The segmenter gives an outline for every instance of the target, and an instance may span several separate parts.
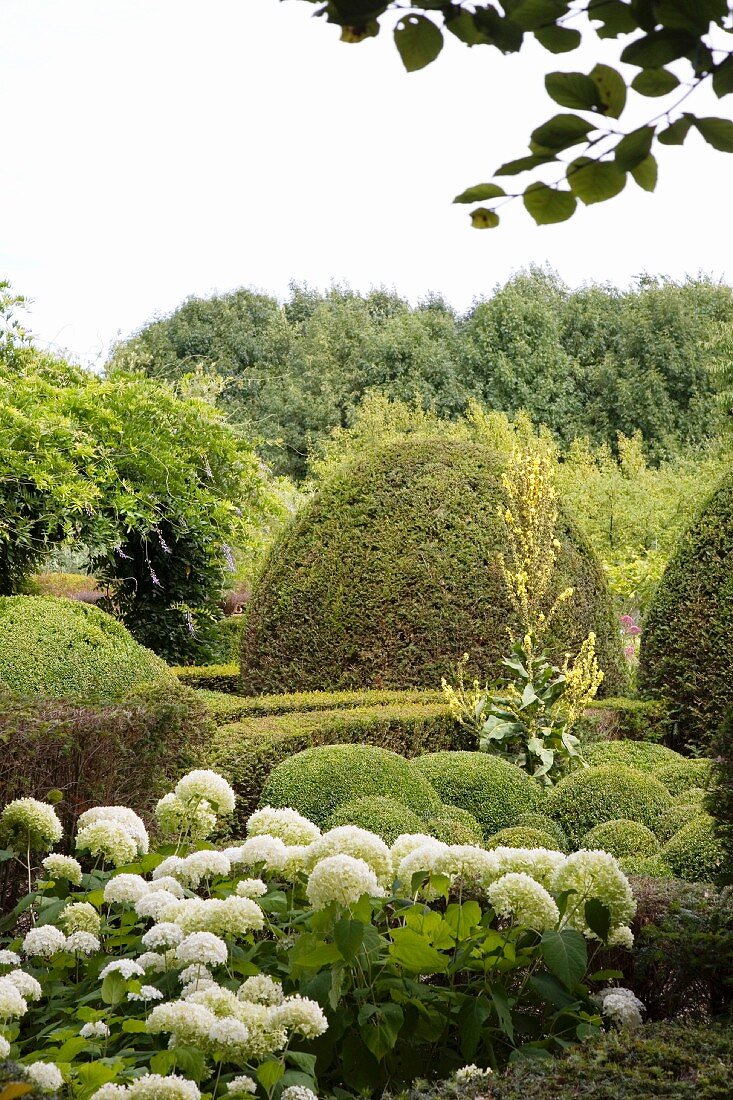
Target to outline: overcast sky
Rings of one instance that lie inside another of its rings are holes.
[[[662,149],[660,182],[654,197],[629,184],[620,199],[579,211],[568,224],[537,228],[515,203],[498,231],[472,231],[465,208],[451,205],[451,198],[466,186],[489,178],[502,161],[524,154],[529,130],[559,110],[543,92],[545,71],[582,68],[598,59],[600,44],[584,55],[551,56],[537,46],[507,59],[487,47],[470,50],[451,38],[438,61],[420,73],[405,74],[389,33],[355,47],[338,43],[338,30],[313,17],[310,4],[272,0],[0,0],[0,115],[3,121],[3,153],[0,174],[0,275],[33,300],[30,325],[41,341],[84,362],[101,362],[111,340],[174,308],[185,298],[248,285],[283,297],[292,279],[323,288],[336,279],[358,289],[387,284],[413,299],[437,290],[461,310],[529,262],[550,263],[573,286],[590,279],[625,284],[643,270],[680,277],[701,271],[731,281],[730,196],[733,192],[733,157],[710,151],[694,133],[683,148]],[[695,105],[705,113],[725,114],[727,109],[712,97]]]

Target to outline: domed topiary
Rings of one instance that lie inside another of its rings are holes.
[[[406,805],[387,797],[376,796],[357,799],[343,803],[331,814],[326,823],[326,828],[331,829],[339,826],[354,825],[375,833],[391,845],[399,835],[407,833],[417,833],[425,831],[425,822]]]
[[[708,797],[708,791],[702,788],[696,787],[688,787],[677,796],[675,801],[678,805],[693,806],[702,811]]]
[[[602,849],[618,859],[628,857],[646,857],[658,854],[659,844],[653,832],[640,822],[627,819],[619,818],[597,825],[582,837],[578,847],[591,850]]]
[[[520,826],[525,826],[539,830],[548,834],[553,837],[553,848],[565,852],[569,850],[568,838],[564,831],[558,823],[545,814],[534,812],[519,815],[516,824]]]
[[[161,659],[135,641],[127,630],[113,618],[91,606],[70,599],[41,596],[0,597],[0,677],[16,694],[79,701],[111,701],[120,699],[131,689],[147,684],[176,684],[176,678]]]
[[[662,850],[662,856],[672,869],[676,877],[690,881],[714,881],[723,864],[723,855],[719,841],[715,834],[713,819],[706,815],[700,815],[681,829],[667,842]]]
[[[655,855],[643,857],[633,856],[626,857],[619,860],[619,864],[624,874],[663,879],[674,878],[672,869],[660,853]]]
[[[704,758],[700,759],[692,759],[681,757],[678,762],[672,762],[664,765],[654,770],[655,777],[664,784],[673,796],[680,798],[687,792],[706,788],[710,783],[712,776],[712,761]]]
[[[439,813],[431,817],[421,831],[425,832],[448,844],[473,845],[483,846],[484,836],[481,826],[474,816],[465,810],[453,805],[443,805]]]
[[[558,821],[566,832],[573,846],[577,847],[582,837],[596,825],[619,818],[642,822],[654,831],[663,815],[671,809],[673,802],[666,788],[651,775],[620,765],[607,764],[578,770],[565,777],[548,794],[544,808],[547,813]]]
[[[300,511],[272,549],[248,606],[242,641],[242,685],[247,693],[366,687],[437,686],[467,651],[477,675],[493,677],[507,648],[506,624],[513,617],[496,559],[503,535],[498,509],[501,498],[500,478],[504,460],[486,446],[448,439],[410,439],[362,456],[339,470]],[[557,615],[549,641],[552,656],[560,661],[566,649],[576,649],[591,629],[596,632],[598,657],[605,674],[604,690],[620,688],[624,678],[617,630],[611,611],[605,578],[596,557],[574,526],[564,517],[557,532],[562,544],[554,580],[557,591],[572,584],[576,595]]]
[[[698,818],[704,816],[702,806],[692,803],[686,804],[676,804],[660,821],[657,828],[657,835],[663,843],[669,840],[682,828]]]
[[[417,814],[426,817],[440,810],[440,798],[425,778],[413,770],[406,759],[387,749],[364,745],[339,744],[309,748],[285,759],[275,767],[266,780],[260,800],[260,806],[291,807],[323,827],[336,809],[344,803],[371,795],[387,797],[402,802]]]
[[[542,830],[526,826],[515,826],[500,830],[491,836],[486,842],[486,848],[491,849],[499,847],[523,848],[532,849],[543,848],[551,850],[555,849],[554,836]]]
[[[543,800],[543,788],[526,773],[516,766],[494,756],[479,752],[459,751],[447,751],[427,754],[414,758],[410,764],[411,770],[428,782],[446,804],[458,806],[472,814],[480,824],[486,837],[513,824],[519,814],[536,809]]]
[[[661,744],[627,739],[600,741],[583,748],[583,757],[589,765],[620,764],[641,771],[657,772],[660,768],[667,765],[685,763],[685,758],[675,751]]]
[[[664,698],[668,704],[671,736],[681,748],[686,744],[707,745],[733,701],[733,683],[729,674],[733,659],[733,475],[727,475],[682,537],[658,585],[646,621],[640,653],[639,684],[641,692]]]

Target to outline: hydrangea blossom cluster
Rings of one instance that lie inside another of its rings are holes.
[[[77,828],[82,830],[93,824],[103,821],[115,822],[123,827],[136,846],[136,855],[143,856],[149,851],[149,837],[142,819],[133,811],[127,807],[121,806],[98,806],[90,809],[81,814],[77,823]]]
[[[557,927],[560,919],[560,914],[555,900],[541,884],[524,872],[509,872],[490,885],[487,892],[488,899],[498,915],[504,918],[514,918],[519,923],[540,932]]]
[[[27,1011],[27,1003],[15,983],[6,976],[0,978],[0,1020],[10,1020],[24,1015]]]
[[[393,875],[393,865],[390,850],[383,840],[373,833],[355,826],[341,826],[326,832],[311,844],[308,853],[308,864],[315,866],[327,857],[335,855],[347,855],[364,862],[371,868],[381,886],[391,883]]]
[[[255,900],[234,894],[222,899],[189,898],[181,900],[174,899],[163,908],[159,915],[165,923],[173,923],[184,932],[207,931],[222,935],[243,936],[251,931],[260,930],[264,925],[264,913]]]
[[[80,1037],[88,1039],[103,1039],[108,1037],[110,1033],[110,1027],[103,1021],[86,1022],[80,1030]]]
[[[109,1084],[104,1085],[92,1095],[91,1100],[200,1100],[201,1093],[197,1085],[192,1081],[177,1075],[164,1076],[156,1074],[146,1074],[135,1079],[131,1084],[124,1086]]]
[[[67,881],[73,885],[80,886],[82,882],[82,866],[74,857],[53,853],[42,860],[42,865],[49,879],[59,881]]]
[[[21,852],[46,850],[62,838],[63,827],[52,805],[30,798],[20,798],[7,803],[0,814],[0,839],[3,845]]]
[[[365,860],[344,854],[326,857],[318,862],[309,876],[306,892],[308,900],[315,910],[325,909],[332,901],[344,906],[354,905],[362,896],[378,897],[385,894],[373,870]]]
[[[612,929],[628,925],[636,912],[636,904],[627,878],[621,871],[614,857],[604,851],[581,850],[563,858],[551,876],[550,885],[553,893],[558,894],[572,889],[564,919],[566,923],[590,939],[595,937],[585,919],[585,903],[592,898],[598,898],[609,910]]]
[[[99,858],[118,867],[132,862],[137,854],[137,843],[121,822],[111,819],[102,819],[91,822],[78,830],[76,837],[76,850],[81,851],[88,851],[93,858]]]
[[[631,990],[623,987],[615,987],[611,986],[595,995],[593,999],[599,1006],[603,1015],[610,1020],[620,1028],[635,1028],[641,1026],[643,1022],[641,1013],[646,1010],[644,1005]]]
[[[247,823],[247,836],[255,836],[265,834],[279,838],[287,845],[306,846],[317,840],[321,835],[321,830],[312,822],[293,809],[286,808],[278,809],[267,806],[253,812]]]
[[[58,1067],[51,1063],[41,1061],[37,1061],[26,1067],[26,1074],[29,1080],[42,1091],[47,1092],[56,1092],[63,1086],[63,1077]]]
[[[80,931],[98,935],[101,925],[101,920],[97,912],[92,905],[87,902],[73,902],[66,905],[60,914],[59,922],[68,935]]]

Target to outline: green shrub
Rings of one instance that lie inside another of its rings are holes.
[[[423,777],[437,792],[444,803],[458,806],[472,814],[482,827],[486,836],[515,823],[517,815],[537,808],[543,800],[543,791],[540,785],[519,768],[500,759],[483,753],[463,751],[445,751],[424,754],[413,760],[411,766],[413,772]]]
[[[237,691],[239,686],[239,664],[221,664],[223,665],[181,666],[174,666],[170,669],[180,681],[195,689],[204,689],[219,693],[232,693]]]
[[[661,854],[655,854],[648,856],[627,856],[619,859],[619,865],[626,875],[633,875],[664,879],[673,878],[674,876],[671,868]]]
[[[486,846],[489,850],[502,846],[509,847],[534,849],[538,848],[555,849],[555,837],[549,832],[527,826],[516,826],[499,830],[486,840]]]
[[[708,746],[733,701],[733,684],[730,673],[733,657],[733,478],[730,474],[719,485],[680,540],[656,590],[645,626],[640,655],[639,686],[644,693],[664,698],[669,706],[669,742],[678,748],[685,745]]]
[[[663,857],[669,864],[677,877],[691,881],[714,881],[721,872],[723,865],[723,852],[715,831],[714,820],[707,815],[700,815],[684,826],[665,844],[662,850]]]
[[[447,714],[447,707],[441,692],[415,690],[409,691],[381,691],[377,690],[344,692],[307,692],[249,697],[202,689],[200,695],[219,724],[237,721],[244,718],[295,712],[325,711],[371,707],[415,704],[422,705],[441,705]]]
[[[244,621],[244,615],[227,615],[215,623],[211,643],[213,659],[225,663],[237,663],[239,658],[239,651],[241,647],[241,638]]]
[[[709,796],[705,801],[705,807],[713,816],[717,835],[723,855],[723,864],[721,870],[721,880],[733,883],[733,711],[731,711],[723,722],[712,747],[716,755],[712,778],[712,788]]]
[[[506,623],[513,618],[496,559],[503,535],[498,510],[504,459],[487,447],[462,441],[412,438],[359,456],[358,460],[340,467],[298,514],[277,541],[256,584],[246,615],[242,648],[242,690],[249,693],[325,688],[438,686],[466,650],[478,675],[493,677],[506,647]],[[563,517],[558,534],[562,544],[555,579],[558,591],[572,584],[576,590],[571,609],[561,608],[549,639],[550,655],[560,660],[567,649],[576,650],[591,629],[597,634],[597,650],[608,690],[619,689],[625,679],[616,624],[612,617],[605,577],[593,552],[572,524]]]
[[[660,768],[670,765],[678,765],[684,762],[684,758],[673,750],[659,744],[625,739],[596,742],[583,750],[584,757],[589,765],[612,764],[621,764],[640,771],[658,773]]]
[[[678,805],[689,805],[694,806],[702,810],[706,802],[709,795],[705,789],[696,787],[690,787],[677,796],[676,801]]]
[[[666,786],[672,795],[679,798],[691,790],[707,789],[711,780],[711,761],[707,759],[696,759],[682,758],[677,762],[670,762],[654,770],[655,777]]]
[[[691,803],[678,803],[662,818],[657,829],[657,834],[661,842],[664,843],[672,838],[682,828],[703,815],[702,805]]]
[[[484,842],[484,835],[480,824],[473,815],[457,806],[443,805],[440,812],[430,817],[421,831],[426,832],[447,844],[474,845],[482,846]]]
[[[401,801],[421,816],[427,817],[439,810],[440,799],[427,780],[412,768],[406,759],[389,750],[372,746],[339,744],[309,748],[280,762],[269,775],[262,791],[260,805],[293,808],[320,825],[324,825],[337,807],[358,797],[380,795]]]
[[[655,831],[661,819],[672,807],[672,799],[665,787],[649,774],[640,772],[623,765],[607,764],[578,770],[562,780],[548,794],[544,810],[561,824],[575,848],[590,829],[604,822],[622,818],[638,821]]]
[[[644,825],[637,821],[620,818],[597,825],[582,837],[579,847],[587,849],[601,849],[620,859],[627,857],[648,857],[659,853],[659,844],[654,833]]]
[[[532,812],[519,815],[515,824],[535,828],[552,836],[554,840],[553,848],[565,852],[569,850],[568,838],[565,832],[557,822],[545,814],[538,812]]]
[[[375,833],[383,838],[387,844],[392,844],[399,835],[407,833],[419,833],[425,831],[425,821],[415,813],[405,804],[388,797],[372,796],[341,803],[325,822],[328,829],[346,825],[355,825]]]
[[[175,685],[175,678],[163,661],[135,641],[127,630],[112,617],[86,604],[69,599],[41,596],[0,597],[0,677],[12,691],[19,695],[83,701],[109,701],[123,698],[128,691],[149,683]]]
[[[637,741],[657,741],[663,737],[665,711],[664,704],[656,700],[642,700],[623,697],[606,697],[591,701],[578,722],[576,732],[585,743],[615,739],[629,739]]]

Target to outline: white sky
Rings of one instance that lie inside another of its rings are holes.
[[[465,187],[489,178],[501,162],[524,154],[530,130],[560,110],[544,93],[544,72],[588,68],[601,52],[552,56],[536,46],[508,59],[485,46],[468,50],[451,37],[437,62],[420,73],[405,74],[389,33],[355,47],[338,43],[338,29],[313,18],[310,4],[272,0],[0,0],[0,116],[3,121],[3,164],[0,173],[0,275],[33,300],[30,325],[41,341],[84,362],[99,362],[111,340],[174,308],[187,296],[250,286],[283,296],[291,278],[324,288],[333,280],[347,281],[356,289],[385,284],[414,299],[433,289],[462,309],[529,262],[549,262],[573,286],[590,279],[624,284],[642,270],[680,277],[702,271],[730,281],[733,157],[711,151],[692,133],[683,148],[660,149],[660,182],[654,197],[629,184],[620,198],[578,212],[568,224],[537,228],[518,203],[509,208],[498,231],[472,231],[465,208],[451,205],[451,198]],[[710,114],[729,114],[729,105],[710,96],[694,106]],[[643,114],[660,101],[643,100]]]

